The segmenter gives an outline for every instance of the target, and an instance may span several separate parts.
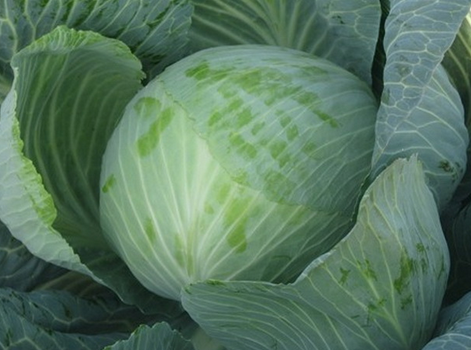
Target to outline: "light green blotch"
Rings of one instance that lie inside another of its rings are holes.
[[[332,116],[327,113],[316,107],[317,103],[320,99],[316,93],[309,91],[301,91],[301,92],[293,95],[293,99],[301,105],[305,107],[320,118],[323,121],[327,123],[334,128],[340,127],[338,121]]]
[[[200,83],[210,84],[224,79],[232,73],[233,75],[234,68],[231,67],[229,68],[212,69],[208,61],[204,60],[194,67],[190,68],[185,71],[185,76],[189,78],[194,78]]]
[[[186,77],[193,78],[197,80],[201,80],[210,77],[210,69],[209,65],[207,61],[204,61],[198,65],[188,69],[185,72]]]
[[[148,118],[149,119],[155,116],[161,109],[161,102],[158,100],[152,97],[147,96],[141,98],[135,103],[133,108],[138,115],[147,119]]]
[[[285,128],[292,122],[292,118],[289,116],[285,115],[285,111],[283,110],[279,110],[278,112],[277,110],[277,115],[280,115],[280,121],[279,119],[280,125],[284,128]]]
[[[299,135],[299,131],[298,127],[295,123],[291,123],[294,121],[291,117],[287,115],[286,111],[280,110],[275,113],[280,116],[280,124],[285,131],[286,132],[286,136],[288,141],[292,141],[298,137]]]
[[[224,120],[223,118],[225,114],[226,113],[220,110],[217,110],[212,113],[208,120],[208,125],[210,128],[213,127],[219,123],[219,122]]]
[[[241,253],[245,251],[247,247],[247,243],[245,231],[245,223],[241,224],[239,224],[235,227],[233,229],[229,234],[227,237],[227,241],[230,246],[234,249],[236,253]]]
[[[250,159],[255,159],[257,155],[258,151],[256,147],[250,143],[245,140],[239,133],[235,132],[234,132],[229,135],[229,142],[233,149],[239,151],[236,153],[238,153]]]
[[[146,218],[146,220],[144,222],[144,231],[150,243],[153,244],[156,242],[158,232],[151,218]]]
[[[297,126],[295,125],[294,125],[287,127],[286,132],[286,133],[288,141],[292,141],[296,139],[299,135],[299,131]]]
[[[387,300],[384,298],[380,298],[374,302],[368,304],[367,308],[369,314],[375,313],[377,311],[383,308],[386,304]]]
[[[401,254],[400,265],[400,271],[399,275],[393,282],[394,287],[399,294],[402,294],[405,288],[409,283],[413,272],[415,267],[414,260],[408,256],[407,252],[403,250]]]
[[[290,189],[295,187],[295,183],[292,181],[285,175],[282,172],[271,169],[268,169],[264,175],[264,181],[266,189],[271,192],[275,189]],[[285,190],[286,193],[279,193],[280,198],[280,199],[286,196],[290,195],[289,190]],[[276,191],[273,193],[278,193]]]
[[[302,146],[302,150],[304,154],[309,155],[310,155],[316,151],[317,147],[316,143],[312,141],[308,141]]]
[[[223,183],[215,192],[215,197],[218,204],[223,204],[231,194],[231,190],[232,188],[230,184],[228,183]]]
[[[247,197],[242,198],[232,198],[224,213],[224,226],[230,230],[226,239],[230,247],[234,249],[236,253],[241,253],[245,251],[247,247],[246,230],[249,217],[247,216],[246,211],[250,205],[251,199]]]
[[[347,282],[349,275],[351,271],[352,270],[344,269],[341,267],[340,266],[340,270],[341,276],[339,282],[339,284],[343,285]]]
[[[166,108],[159,114],[157,120],[152,123],[149,128],[147,132],[140,136],[137,142],[137,148],[139,156],[144,157],[150,154],[155,148],[158,144],[160,140],[161,135],[169,125],[173,118],[173,110],[170,108]]]
[[[250,108],[248,107],[246,107],[236,114],[236,121],[237,127],[241,128],[242,127],[250,123],[254,118],[254,117]]]
[[[416,250],[419,256],[421,256],[420,260],[418,261],[420,262],[419,264],[423,273],[426,273],[428,270],[429,269],[429,265],[427,257],[427,247],[422,243],[417,243],[416,246]]]
[[[110,174],[112,175],[109,175],[104,184],[102,187],[102,192],[104,193],[108,193],[112,188],[115,184],[116,182],[116,178],[114,174]]]
[[[263,131],[264,125],[265,127],[265,122],[255,122],[251,130],[252,135],[256,136],[262,129]]]
[[[290,157],[289,154],[283,152],[287,149],[288,144],[284,141],[280,140],[273,140],[269,145],[269,150],[272,157],[274,159],[278,162],[280,168],[282,168],[290,161]]]
[[[321,98],[314,92],[306,90],[304,86],[295,85],[292,78],[281,70],[274,68],[267,67],[254,70],[248,71],[233,77],[225,84],[220,87],[219,91],[223,93],[223,96],[233,96],[236,91],[233,86],[238,86],[247,92],[256,95],[265,95],[264,103],[269,107],[282,100],[291,98],[303,107],[309,110],[323,121],[328,123],[332,127],[336,128],[340,125],[336,119],[316,106]]]
[[[204,205],[204,211],[206,214],[210,214],[210,215],[214,214],[215,210],[214,209],[210,204],[206,203]]]
[[[186,256],[185,246],[182,238],[180,234],[174,234],[175,239],[174,242],[175,249],[175,253],[174,255],[178,265],[182,268],[188,268],[188,266],[185,266],[188,259],[185,258]]]
[[[244,101],[240,98],[232,98],[230,102],[222,109],[218,106],[211,114],[208,119],[207,124],[209,128],[213,128],[217,125],[221,127],[230,124],[231,120],[233,120],[236,128],[240,128],[246,125],[251,123],[254,118],[251,108],[249,106],[245,106]],[[218,125],[218,123],[224,123],[223,125]]]
[[[425,253],[427,249],[426,248],[423,243],[417,243],[416,246],[417,251],[420,253]]]
[[[377,281],[377,275],[375,271],[373,269],[371,265],[371,263],[367,258],[364,262],[358,261],[357,262],[360,269],[365,278]]]

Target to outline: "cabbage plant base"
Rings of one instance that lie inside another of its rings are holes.
[[[314,258],[327,251],[348,232],[362,183],[369,170],[374,138],[373,133],[377,104],[368,86],[353,75],[332,63],[298,51],[259,45],[211,48],[194,54],[170,67],[141,91],[131,102],[109,143],[103,159],[100,206],[102,224],[108,240],[143,285],[161,296],[179,300],[181,288],[195,281],[210,279],[235,280],[293,281]]]

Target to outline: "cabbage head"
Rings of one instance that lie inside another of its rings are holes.
[[[172,65],[140,91],[128,105],[107,146],[101,174],[100,215],[106,238],[142,284],[152,292],[179,301],[182,288],[194,282],[211,279],[226,280],[259,280],[279,282],[293,281],[314,258],[330,250],[351,228],[362,185],[369,172],[373,148],[377,101],[366,83],[333,63],[292,49],[259,45],[241,45],[212,48],[197,52]]]

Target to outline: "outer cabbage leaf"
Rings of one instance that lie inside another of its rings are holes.
[[[469,134],[471,119],[471,79],[468,78],[471,76],[471,66],[468,64],[471,56],[471,13],[468,13],[459,31],[451,48],[447,51],[443,61],[443,65],[446,69],[453,83],[456,87],[459,93],[465,109],[466,123]],[[452,210],[461,210],[468,203],[471,196],[471,162],[468,161],[465,174],[453,197]],[[468,146],[467,155],[468,160],[471,159],[471,150]],[[455,215],[457,214],[448,212],[446,216]]]
[[[409,160],[399,159],[378,176],[363,196],[355,226],[349,234],[329,252],[316,259],[293,284],[274,284],[263,282],[228,282],[213,280],[195,284],[184,289],[182,300],[184,307],[208,334],[229,349],[266,350],[275,348],[284,350],[343,349],[417,349],[428,341],[432,333],[446,286],[449,264],[448,251],[440,225],[438,212],[431,193],[426,183],[421,165],[415,157]]]
[[[2,103],[11,87],[11,83],[10,79],[0,74],[0,104]]]
[[[354,0],[345,1],[339,0],[276,0],[272,1],[258,0],[192,0],[195,8],[190,31],[191,45],[196,50],[213,46],[243,44],[266,44],[292,48],[312,53],[336,63],[357,75],[367,82],[371,82],[371,68],[378,36],[381,12],[379,0],[370,1]]]
[[[373,133],[377,104],[367,84],[337,65],[300,51],[264,45],[240,45],[205,49],[185,58],[169,68],[140,92],[127,107],[125,114],[109,143],[103,159],[100,206],[103,229],[115,249],[143,284],[158,294],[178,300],[181,288],[190,282],[207,278],[293,281],[313,258],[327,251],[350,230],[353,213],[359,198],[361,185],[368,174],[374,137]]]
[[[425,346],[422,350],[466,350],[471,348],[471,292],[465,295],[458,301],[452,305],[445,308],[441,311],[437,322],[436,337]]]
[[[468,143],[468,134],[464,124],[464,114],[462,104],[455,89],[450,83],[440,65],[446,52],[450,47],[471,4],[469,0],[439,1],[431,2],[427,0],[414,1],[400,0],[392,1],[385,23],[385,33],[383,41],[386,60],[383,79],[384,83],[376,130],[376,142],[373,160],[373,178],[397,157],[406,156],[417,153],[422,161],[439,207],[443,209],[450,200],[462,177],[466,166],[466,150]]]
[[[27,293],[19,292],[3,287],[0,291],[0,347],[7,349],[97,349],[101,349],[105,346],[127,337],[130,331],[129,326],[136,310],[122,304],[116,299],[105,299],[98,297],[91,299],[82,299],[62,291],[39,291]]]
[[[105,36],[118,39],[126,43],[139,58],[143,64],[145,72],[151,76],[159,72],[162,68],[184,56],[187,51],[187,31],[190,24],[190,16],[192,12],[192,7],[187,0],[147,0],[141,1],[119,0],[114,1],[102,0],[30,0],[26,1],[4,0],[0,6],[0,41],[2,45],[0,52],[0,74],[11,79],[13,75],[9,63],[15,53],[28,45],[41,36],[48,33],[61,24],[71,28],[95,31]]]
[[[450,252],[451,262],[451,268],[450,275],[446,297],[446,303],[455,302],[465,294],[471,290],[471,276],[469,272],[471,271],[471,204],[468,203],[465,207],[456,212],[450,210],[445,213],[447,215],[442,215],[442,223]]]
[[[151,327],[143,325],[136,329],[127,340],[119,341],[113,345],[105,348],[104,350],[180,350],[195,350],[190,341],[184,339],[177,331],[171,329],[167,323],[158,323]]]
[[[442,64],[446,69],[453,83],[456,87],[459,93],[466,111],[466,123],[469,127],[470,123],[471,103],[471,82],[469,78],[471,74],[471,68],[468,63],[471,56],[471,12],[469,12],[465,18],[450,49],[446,52]]]
[[[20,291],[28,291],[48,281],[56,278],[62,275],[68,271],[51,264],[31,254],[23,244],[12,236],[4,224],[0,222],[0,287],[5,288],[11,288]]]
[[[1,107],[0,116],[0,216],[15,237],[21,241],[34,255],[62,267],[83,273],[112,288],[127,301],[145,304],[147,300],[156,300],[135,281],[127,268],[109,248],[102,236],[98,216],[99,177],[101,166],[101,157],[109,137],[119,119],[126,104],[141,86],[140,81],[143,76],[139,62],[125,45],[118,41],[90,32],[78,32],[61,26],[15,55],[12,62],[15,72],[15,78],[12,89]]]

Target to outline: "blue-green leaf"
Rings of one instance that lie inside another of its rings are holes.
[[[456,301],[469,291],[471,290],[471,204],[469,203],[455,213],[446,212],[447,215],[442,215],[442,223],[450,252],[451,262],[451,266],[450,275],[446,297],[446,302],[448,303]]]
[[[195,11],[190,32],[191,44],[195,50],[215,46],[241,44],[266,44],[292,48],[312,53],[336,63],[354,73],[367,82],[372,82],[370,73],[378,37],[381,12],[379,0],[370,1],[354,0],[345,1],[339,0],[298,0],[294,1],[286,0],[267,1],[263,0],[193,0]]]
[[[376,129],[376,144],[373,157],[373,178],[396,158],[417,153],[424,166],[438,205],[442,209],[450,199],[463,175],[466,164],[466,150],[468,143],[468,135],[464,122],[464,111],[459,95],[440,65],[446,52],[450,47],[471,4],[469,0],[439,1],[431,2],[427,0],[413,1],[398,0],[389,2],[391,6],[385,24],[385,34],[383,42],[386,58],[384,70],[384,86]]]
[[[120,0],[111,1],[107,0],[30,0],[26,1],[6,0],[0,4],[0,41],[2,45],[0,52],[0,74],[12,78],[12,73],[9,63],[14,54],[41,36],[48,33],[58,26],[65,25],[71,28],[94,31],[108,37],[118,39],[127,44],[143,63],[144,69],[151,77],[159,72],[167,65],[174,62],[187,53],[187,31],[190,24],[190,16],[192,12],[192,7],[187,0],[146,0],[142,1]]]
[[[445,308],[441,311],[438,319],[436,333],[436,337],[427,344],[422,350],[467,350],[471,348],[471,292],[469,292],[457,302],[452,305]]]
[[[13,87],[0,109],[0,217],[9,228],[13,236],[23,242],[32,253],[49,262],[88,275],[118,292],[126,301],[143,303],[154,298],[136,282],[127,268],[111,250],[102,236],[98,216],[99,179],[101,168],[101,157],[109,137],[119,119],[126,104],[141,86],[140,81],[143,76],[140,63],[124,44],[114,39],[108,39],[96,33],[77,31],[63,27],[59,27],[19,52],[12,59],[15,75]]]
[[[1,288],[0,293],[0,349],[65,349],[82,350],[101,349],[105,346],[127,337],[129,331],[127,317],[131,308],[124,306],[116,299],[101,299],[100,297],[91,299],[83,299],[61,291],[39,291],[27,293],[18,292],[8,288]]]
[[[426,185],[423,170],[415,157],[410,160],[399,159],[378,176],[362,199],[356,224],[348,236],[329,252],[314,260],[295,283],[286,285],[257,282],[229,282],[213,280],[195,284],[185,288],[182,299],[184,307],[209,335],[219,341],[229,349],[278,350],[351,349],[417,349],[428,341],[432,333],[446,285],[449,265],[449,257],[432,194]]]
[[[4,224],[0,222],[0,287],[5,288],[10,288],[21,291],[28,291],[46,282],[62,275],[67,271],[54,265],[50,264],[43,260],[31,254],[23,244],[12,236]]]
[[[136,329],[127,340],[123,340],[119,341],[113,345],[105,348],[105,350],[194,350],[193,344],[185,339],[176,331],[171,329],[169,325],[165,323],[158,323],[151,327],[143,325]]]

